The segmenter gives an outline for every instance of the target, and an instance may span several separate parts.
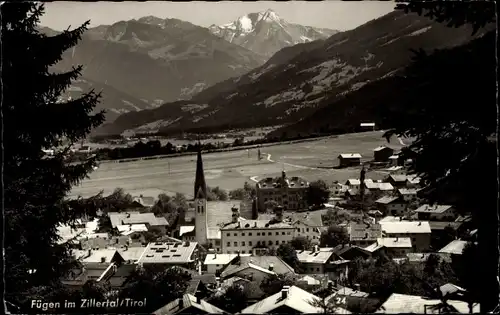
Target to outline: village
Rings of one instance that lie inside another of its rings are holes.
[[[221,313],[336,313],[373,312],[390,313],[409,312],[420,313],[441,311],[444,297],[446,305],[461,313],[477,312],[479,304],[472,300],[466,289],[454,283],[436,283],[437,295],[425,296],[395,293],[381,294],[356,281],[363,277],[353,276],[360,264],[383,261],[421,269],[430,264],[462,264],[461,257],[466,247],[477,244],[477,229],[471,225],[471,216],[449,205],[425,203],[419,194],[423,187],[420,178],[407,174],[408,162],[386,145],[373,149],[373,160],[363,164],[358,153],[339,154],[339,168],[359,168],[359,177],[350,179],[345,182],[311,183],[300,177],[288,177],[285,171],[277,178],[268,177],[256,182],[255,187],[246,184],[239,204],[233,201],[208,201],[202,153],[198,152],[194,177],[194,200],[188,201],[188,211],[180,210],[176,218],[170,221],[164,216],[156,216],[151,209],[160,201],[144,196],[135,197],[133,208],[117,211],[99,211],[98,217],[81,219],[78,227],[60,226],[61,242],[69,242],[81,266],[63,283],[72,289],[82,287],[89,281],[107,284],[111,289],[109,294],[120,292],[136,269],[152,267],[166,269],[173,268],[189,276],[189,285],[177,298],[151,312],[156,314]],[[366,168],[375,168],[386,174],[384,181],[365,178]],[[239,290],[245,293],[244,301],[227,305],[228,295]],[[109,232],[97,232],[103,221],[108,223]]]

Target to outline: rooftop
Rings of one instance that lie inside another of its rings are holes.
[[[281,177],[277,177],[273,178],[272,177],[268,177],[258,181],[257,186],[261,189],[268,189],[279,188],[283,186],[290,188],[306,188],[310,185],[308,181],[300,177],[285,177],[285,180]]]
[[[119,252],[115,249],[101,249],[97,250],[74,251],[75,257],[85,264],[88,263],[100,263],[107,264],[111,263],[114,259],[118,258],[122,258]]]
[[[401,221],[399,222],[379,222],[382,228],[382,231],[388,234],[414,233],[431,233],[429,222],[423,221]]]
[[[401,222],[401,221],[405,222],[409,222],[409,220],[402,218],[404,217],[392,216],[385,216],[385,217],[379,220],[379,222],[380,224],[386,222]]]
[[[394,150],[386,146],[380,146],[376,148],[372,151],[377,151],[375,152],[381,151],[387,149],[392,150]]]
[[[300,313],[324,313],[323,309],[318,307],[312,306],[311,302],[321,299],[312,294],[295,286],[288,287],[286,298],[283,298],[281,291],[260,301],[246,308],[241,311],[242,314],[263,314],[270,313],[279,307],[286,306]],[[339,307],[336,313],[345,314],[349,314],[350,312]]]
[[[407,176],[405,175],[390,175],[389,178],[395,182],[401,182],[399,183],[404,182],[402,183],[406,182],[407,178]]]
[[[400,188],[402,189],[398,189],[398,193],[402,195],[416,195],[418,193],[419,189],[411,188]]]
[[[376,203],[383,204],[389,204],[395,201],[398,201],[399,197],[395,196],[384,196],[376,200]]]
[[[344,154],[340,154],[339,157],[345,159],[360,159],[363,157],[358,153],[342,153]]]
[[[442,302],[438,299],[428,299],[420,296],[416,296],[393,293],[382,305],[376,313],[411,313],[415,314],[434,313],[439,313],[439,309],[437,306]],[[469,313],[468,303],[462,301],[448,300],[446,303],[456,309],[457,313]],[[475,304],[473,307],[473,313],[479,313],[479,304]]]
[[[182,307],[180,307],[179,298],[167,304],[154,312],[152,314],[159,315],[169,315],[180,312],[185,309],[192,307],[209,314],[222,314],[226,312],[207,302],[203,300],[198,301],[196,297],[190,294],[184,294],[182,298]]]
[[[204,263],[206,265],[226,265],[230,263],[239,255],[235,254],[222,254],[214,253],[212,254],[207,254]],[[240,256],[250,256],[250,254],[240,254]]]
[[[381,245],[387,248],[410,248],[412,247],[411,238],[404,237],[401,237],[397,238],[381,238],[377,239],[377,244]]]
[[[348,179],[346,183],[346,185],[351,185],[356,186],[361,184],[359,183],[361,183],[359,179]],[[365,179],[364,181],[365,185],[367,183],[373,183],[373,180],[371,179]]]
[[[289,212],[287,211],[283,213],[283,223],[295,224],[299,222],[304,224],[310,227],[323,227],[322,214],[326,213],[323,211],[299,212]],[[276,216],[273,214],[259,214],[258,220],[271,220]]]
[[[410,175],[407,177],[407,181],[411,184],[419,184],[421,180],[421,178],[417,176],[413,175]]]
[[[146,248],[141,246],[142,247],[131,247],[119,248],[117,249],[118,253],[122,256],[125,261],[137,262],[141,256],[144,252]]]
[[[358,297],[362,298],[370,296],[369,295],[369,293],[364,292],[352,289],[348,287],[343,286],[339,286],[335,288],[336,292],[328,297],[327,296],[327,301],[334,297],[339,295],[344,296]]]
[[[367,189],[377,189],[383,191],[390,191],[394,190],[394,188],[390,183],[380,182],[366,182],[365,180],[365,185]]]
[[[450,243],[440,250],[439,249],[439,253],[453,254],[460,255],[462,254],[465,247],[467,243],[467,241],[459,240],[454,240],[450,242]]]
[[[195,226],[180,226],[179,236],[181,236],[188,233],[193,232],[195,230]]]
[[[382,229],[380,224],[365,224],[351,223],[348,229],[350,237],[350,241],[367,241],[371,240],[375,241],[382,236]]]
[[[253,229],[293,229],[295,228],[288,223],[283,222],[279,222],[272,220],[245,220],[240,222],[232,223],[228,223],[221,228],[221,230],[232,230],[236,229],[240,230]]]
[[[181,244],[172,242],[155,242],[153,243],[149,243],[141,257],[139,258],[138,263],[152,263],[167,264],[186,263],[193,262],[192,256],[197,246],[197,242],[185,242]]]
[[[299,250],[295,252],[297,252],[297,256],[298,260],[302,263],[312,263],[323,264],[327,262],[332,256],[334,252],[328,251],[313,251]]]
[[[268,271],[271,266],[274,273],[278,274],[282,274],[295,273],[294,269],[287,264],[277,256],[240,256],[239,263],[237,261],[233,261],[221,274],[221,278],[226,278],[240,271],[250,267],[257,266]]]
[[[147,224],[153,226],[163,226],[168,225],[167,220],[163,217],[156,217],[153,213],[127,212],[109,212],[108,214],[113,228],[115,228],[121,225]]]
[[[148,231],[148,230],[145,224],[133,224],[129,225],[119,225],[116,227],[120,233],[120,234],[124,235],[128,235],[134,232],[139,232]]]
[[[426,213],[437,213],[435,214],[443,213],[453,207],[450,205],[434,205],[424,204],[415,210],[415,212]]]

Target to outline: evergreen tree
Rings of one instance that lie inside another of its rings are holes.
[[[391,108],[385,115],[393,127],[386,135],[408,136],[415,139],[403,154],[413,160],[411,171],[422,176],[426,187],[423,192],[425,198],[431,201],[452,204],[473,214],[475,224],[480,227],[479,239],[480,267],[481,276],[475,279],[483,284],[472,287],[481,288],[481,308],[485,313],[498,303],[498,225],[498,215],[497,150],[496,146],[497,126],[495,55],[496,35],[494,30],[495,14],[495,3],[486,1],[452,2],[424,2],[401,4],[402,9],[424,15],[453,27],[466,26],[471,28],[471,32],[482,36],[461,47],[436,51],[430,54],[422,51],[416,52],[414,61],[398,79],[399,84],[396,88],[406,94],[404,105]]]
[[[70,223],[81,216],[85,210],[80,201],[67,202],[65,198],[69,191],[92,170],[95,161],[90,159],[78,164],[68,165],[66,158],[69,147],[67,143],[72,144],[84,139],[91,129],[101,124],[104,118],[103,112],[92,114],[100,96],[92,91],[77,99],[65,102],[60,101],[61,94],[80,74],[81,66],[64,73],[51,73],[49,68],[61,60],[62,53],[76,44],[88,26],[88,22],[72,31],[65,31],[58,35],[49,37],[40,33],[37,28],[40,17],[45,10],[42,4],[31,2],[8,2],[1,5],[2,49],[2,79],[3,149],[4,211],[5,225],[4,230],[5,262],[5,300],[21,308],[28,307],[31,298],[43,292],[55,292],[49,288],[58,287],[59,278],[73,265],[74,261],[67,244],[58,245],[57,225]],[[51,157],[44,157],[42,150],[56,148],[58,153]],[[21,311],[13,307],[12,312]]]

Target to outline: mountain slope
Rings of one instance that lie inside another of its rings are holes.
[[[209,30],[215,35],[225,39],[229,42],[239,45],[257,53],[269,57],[281,49],[295,44],[304,43],[320,39],[325,39],[339,31],[329,29],[306,26],[290,23],[279,17],[274,11],[270,9],[264,12],[252,13],[239,17],[236,21],[223,25],[218,26],[214,25],[210,26]]]
[[[229,78],[243,74],[265,62],[264,58],[244,48],[221,39],[213,35],[205,28],[196,26],[190,23],[174,19],[161,19],[153,17],[146,17],[138,20],[122,21],[109,26],[103,25],[88,30],[76,47],[65,52],[63,60],[55,67],[60,70],[66,70],[77,63],[85,66],[81,74],[91,80],[109,85],[140,99],[151,101],[158,100],[163,102],[189,98],[206,87]]]
[[[421,16],[396,11],[369,22],[351,31],[336,34],[324,41],[305,43],[297,48],[291,47],[279,52],[264,65],[242,76],[219,83],[200,93],[191,100],[192,104],[203,105],[204,108],[194,113],[186,112],[180,116],[176,103],[166,104],[157,109],[122,115],[114,123],[114,132],[119,132],[157,121],[165,120],[176,121],[162,128],[166,131],[219,131],[226,128],[239,128],[288,124],[296,122],[325,106],[336,102],[347,94],[360,88],[368,83],[391,76],[397,71],[408,65],[413,54],[410,49],[423,49],[430,50],[460,45],[472,40],[471,29],[467,27],[450,28]],[[140,122],[131,116],[140,115]],[[175,111],[175,116],[169,114],[169,110]]]
[[[107,122],[112,122],[119,116],[124,113],[134,112],[157,107],[114,88],[108,85],[90,80],[84,77],[80,77],[79,79],[75,80],[62,96],[62,97],[67,98],[67,97],[76,98],[93,89],[96,93],[101,92],[101,99],[94,111],[106,110],[105,116]]]

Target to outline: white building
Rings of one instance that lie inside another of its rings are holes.
[[[454,207],[450,205],[433,205],[425,204],[414,210],[417,214],[419,220],[424,220],[447,221],[453,221],[456,219],[457,215],[456,211]]]
[[[282,244],[291,242],[294,236],[294,228],[291,224],[283,222],[283,209],[279,208],[276,212],[276,217],[270,220],[239,220],[239,213],[235,210],[233,214],[232,222],[221,228],[222,253],[253,253],[255,249],[264,248],[272,248],[277,249]]]
[[[212,252],[208,254],[207,253],[204,263],[207,269],[207,273],[211,274],[215,274],[225,268],[235,260],[238,256],[238,254],[228,254],[216,253]],[[241,254],[240,257],[250,256],[250,254]]]
[[[368,252],[373,252],[379,249],[384,249],[386,253],[396,258],[402,257],[406,257],[408,253],[412,252],[412,243],[410,237],[403,237],[399,238],[398,237],[394,238],[377,238],[377,242],[365,248]]]
[[[389,222],[384,222],[380,221],[379,223],[381,226],[384,237],[394,238],[397,237],[401,238],[403,237],[407,237],[411,238],[412,247],[414,252],[424,252],[430,248],[431,234],[431,230],[429,222],[423,221],[411,221]]]

